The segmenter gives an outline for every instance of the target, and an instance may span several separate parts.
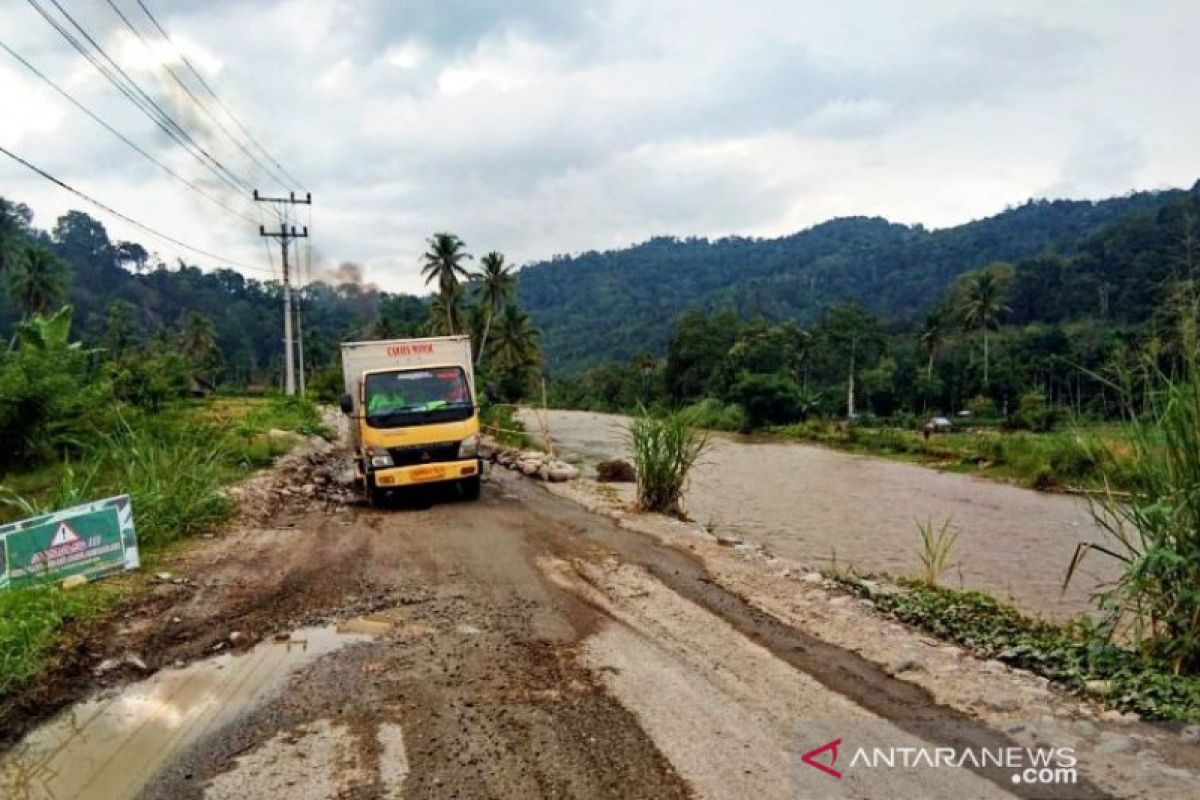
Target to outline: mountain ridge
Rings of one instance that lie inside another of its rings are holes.
[[[524,266],[519,272],[518,296],[542,331],[549,369],[559,375],[607,361],[624,361],[640,352],[662,353],[673,321],[686,310],[732,308],[739,316],[812,322],[824,308],[843,302],[858,302],[887,320],[910,319],[934,304],[957,275],[996,261],[1018,261],[1051,252],[1068,252],[1113,222],[1132,216],[1151,213],[1187,193],[1184,189],[1138,192],[1101,200],[1031,200],[991,216],[947,228],[931,229],[870,216],[837,217],[777,238],[728,236],[719,238],[656,236],[626,248],[556,257]]]

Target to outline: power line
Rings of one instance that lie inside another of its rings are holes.
[[[249,188],[250,184],[239,177],[195,141],[192,136],[124,71],[99,43],[62,5],[58,0],[49,0],[55,7],[104,59],[137,93],[145,102],[200,152],[206,158],[235,183],[245,188]]]
[[[163,63],[162,67],[172,79],[231,142],[236,146],[270,179],[279,181],[282,186],[287,184],[286,178],[282,178],[268,167],[223,125],[206,105],[179,76],[169,64]],[[150,43],[142,33],[138,30],[116,4],[113,0],[105,0],[108,5],[127,27],[138,39],[150,54],[154,55]]]
[[[1,40],[0,47],[64,98],[127,145],[175,179],[225,211],[253,224],[259,224],[259,220],[238,211],[207,192],[197,184],[180,175],[127,137],[84,105]]]
[[[124,214],[68,184],[0,145],[0,153],[15,161],[33,172],[100,209],[124,221],[157,238],[205,257],[250,271],[266,271],[259,267],[254,267],[235,261],[183,242]]]
[[[284,168],[258,141],[247,128],[230,110],[222,101],[203,76],[174,42],[146,5],[142,0],[135,0],[139,6],[160,34],[172,47],[199,84],[247,138],[279,171],[283,176],[292,181],[296,189],[300,188],[303,184]]]
[[[237,192],[241,193],[250,189],[250,185],[236,175],[202,147],[166,112],[116,63],[90,34],[55,0],[50,1],[103,58],[109,66],[103,64],[69,31],[36,0],[26,0],[78,52],[128,99],[159,127],[217,177]]]

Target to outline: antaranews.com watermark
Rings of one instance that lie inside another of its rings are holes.
[[[999,734],[989,735],[969,723],[924,728],[919,735],[886,723],[845,725],[822,723],[798,727],[792,771],[796,797],[858,797],[865,796],[944,798],[972,797],[972,787],[984,789],[979,780],[1022,796],[1091,797],[1098,793],[1079,774],[1079,759],[1072,745],[1040,742],[1026,745]]]

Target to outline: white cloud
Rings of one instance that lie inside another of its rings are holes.
[[[1040,194],[1096,196],[1194,182],[1200,160],[1189,133],[1200,125],[1190,83],[1200,60],[1188,37],[1200,21],[1195,2],[1048,4],[1035,0],[992,0],[965,5],[930,0],[829,3],[763,0],[734,5],[711,0],[494,3],[486,0],[216,0],[202,5],[158,0],[150,5],[242,121],[314,194],[314,243],[330,262],[364,262],[368,279],[394,289],[419,290],[417,259],[432,230],[454,229],[477,251],[500,249],[518,262],[591,248],[620,246],[654,234],[785,234],[833,215],[872,214],[934,226],[955,224]],[[0,141],[128,213],[188,241],[266,266],[262,244],[248,230],[160,174],[5,58],[0,58],[0,102],[21,112],[0,117]],[[206,174],[110,87],[28,8],[0,8],[5,39],[113,123],[192,178]],[[170,49],[149,58],[100,5],[81,18],[155,92],[165,89],[156,61],[175,61]],[[0,164],[3,193],[31,203],[43,225],[76,202],[10,164]],[[218,130],[196,130],[216,157],[267,190],[276,190]],[[169,99],[193,126],[202,121],[181,97]],[[119,238],[139,233],[105,219]],[[250,210],[249,199],[225,194],[226,202]]]

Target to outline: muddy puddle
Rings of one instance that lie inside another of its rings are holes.
[[[291,674],[323,655],[358,642],[370,641],[378,631],[371,626],[345,625],[297,629],[285,640],[268,640],[241,654],[228,653],[177,669],[164,669],[146,680],[75,705],[29,734],[0,760],[0,797],[16,800],[134,797],[156,771],[186,747],[260,704],[277,692]]]
[[[983,590],[1034,614],[1062,618],[1092,610],[1091,591],[1117,574],[1113,564],[1101,558],[1089,559],[1066,594],[1060,587],[1077,542],[1103,540],[1085,502],[1077,498],[1043,493],[966,475],[945,473],[917,465],[865,457],[805,444],[753,441],[731,436],[715,436],[710,449],[696,469],[685,497],[685,507],[692,519],[721,535],[737,536],[766,546],[773,553],[817,567],[906,575],[920,574],[918,521],[951,522],[959,534],[954,558],[942,581],[943,585]],[[585,476],[594,476],[594,463],[605,458],[628,457],[626,419],[622,416],[568,411],[550,411],[547,419],[560,456],[583,466]],[[537,416],[528,412],[522,418],[530,432],[540,431]],[[615,484],[623,499],[632,499],[632,486]]]

